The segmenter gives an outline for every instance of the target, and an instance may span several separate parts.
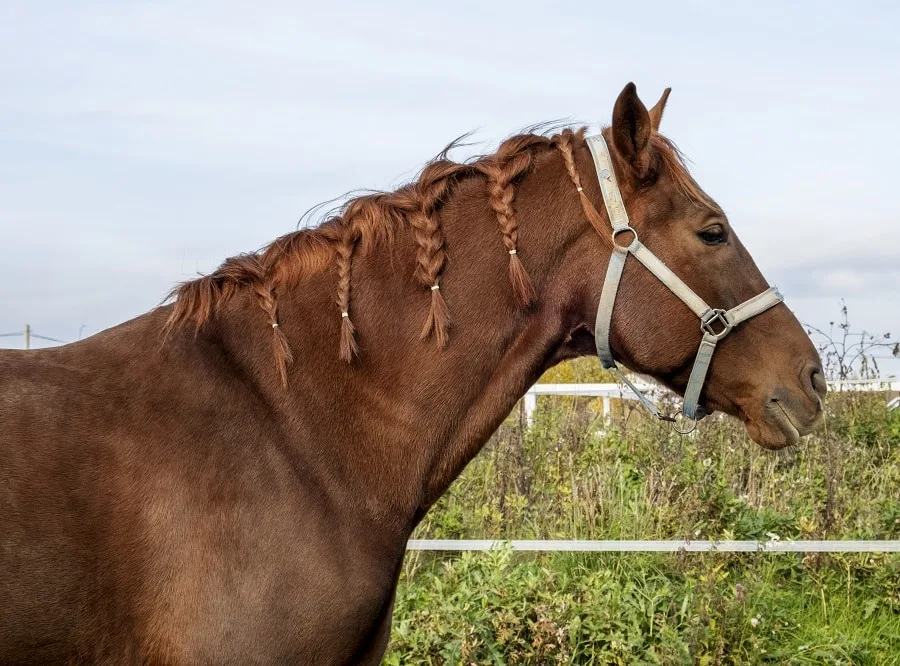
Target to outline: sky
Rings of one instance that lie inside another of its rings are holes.
[[[853,328],[900,335],[900,199],[897,195],[900,91],[900,5],[893,2],[642,2],[382,2],[378,3],[232,2],[3,0],[0,14],[0,333],[20,331],[27,322],[39,334],[71,342],[154,308],[176,282],[214,269],[226,256],[255,249],[293,229],[306,209],[357,188],[395,188],[452,139],[472,130],[479,144],[453,154],[458,158],[489,150],[502,138],[538,121],[561,119],[595,125],[610,123],[614,98],[632,80],[649,108],[667,85],[673,87],[662,128],[690,157],[695,178],[720,204],[770,282],[778,285],[801,320],[827,329],[846,300]],[[21,347],[22,337],[5,337],[0,346]],[[900,374],[900,362],[885,360],[885,372]]]

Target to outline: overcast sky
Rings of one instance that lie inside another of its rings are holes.
[[[0,15],[0,334],[31,325],[37,333],[70,341],[150,310],[175,282],[212,269],[226,256],[253,249],[294,228],[305,209],[357,187],[390,188],[404,181],[451,139],[474,128],[483,144],[468,150],[481,153],[512,132],[538,121],[562,118],[593,124],[609,123],[615,96],[632,79],[649,107],[667,85],[674,87],[662,129],[690,156],[697,181],[720,202],[768,278],[780,287],[801,319],[826,327],[846,298],[855,327],[900,334],[900,203],[897,183],[900,136],[896,121],[900,100],[900,5],[894,2],[633,3],[429,2],[330,3],[276,2],[95,2],[2,0]],[[21,338],[0,338],[2,346],[21,346]]]

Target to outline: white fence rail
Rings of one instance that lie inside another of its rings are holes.
[[[611,399],[616,399],[632,401],[637,400],[637,396],[625,386],[614,383],[568,383],[566,384],[536,384],[529,389],[524,398],[524,407],[526,418],[530,424],[537,402],[537,397],[541,395],[598,397],[603,399],[603,416],[609,416],[611,409]],[[852,391],[900,393],[900,382],[891,377],[883,381],[857,380],[849,380],[829,382],[829,391],[840,392]],[[667,391],[658,385],[637,381],[636,385],[641,390],[645,390],[651,393],[663,393]],[[900,407],[900,395],[890,399],[887,405],[889,410]]]
[[[489,540],[468,539],[452,540],[429,539],[413,539],[408,542],[407,551],[445,551],[449,552],[484,551],[505,547],[524,552],[730,552],[803,553],[811,552],[830,553],[900,553],[900,540],[802,540],[796,541],[775,539],[767,541],[645,540]],[[636,395],[628,388],[615,383],[571,384],[538,384],[529,389],[524,398],[525,413],[529,423],[536,408],[537,396],[544,395],[602,397],[604,416],[610,413],[612,399],[637,400]],[[837,392],[852,391],[885,392],[891,394],[900,393],[900,382],[893,377],[884,381],[850,380],[829,383],[829,390]],[[637,386],[652,393],[666,390],[640,381]],[[889,409],[900,408],[900,396],[893,396],[887,404]]]
[[[900,553],[900,540],[772,540],[768,541],[644,540],[468,540],[411,539],[408,543],[407,550],[420,551],[486,551],[506,547],[515,551],[536,552],[737,552],[805,553],[809,552],[832,553]]]

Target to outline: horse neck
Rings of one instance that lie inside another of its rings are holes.
[[[545,180],[550,177],[566,182],[561,160],[545,160],[517,187],[516,204],[519,227],[519,254],[538,293],[534,306],[524,309],[515,302],[508,274],[509,255],[504,246],[496,217],[488,205],[484,180],[464,180],[440,213],[449,259],[441,284],[452,321],[448,344],[441,350],[432,339],[419,339],[432,294],[413,279],[416,247],[408,234],[398,231],[393,247],[359,248],[353,264],[351,313],[360,345],[360,355],[348,364],[338,358],[340,311],[334,302],[335,272],[330,269],[302,280],[287,293],[279,295],[280,328],[288,337],[295,361],[289,368],[289,388],[283,389],[272,379],[266,381],[301,457],[314,458],[360,502],[362,510],[384,522],[404,522],[407,532],[477,453],[527,389],[553,361],[567,331],[559,302],[548,306],[543,296],[559,278],[560,263],[577,236],[548,232],[547,222],[578,215],[577,197],[565,190],[566,211],[546,196]],[[241,320],[232,337],[246,340],[246,321]],[[259,352],[265,356],[269,348],[262,344]]]

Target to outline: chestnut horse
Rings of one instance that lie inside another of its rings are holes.
[[[379,662],[388,640],[395,587],[410,532],[542,372],[563,360],[596,352],[592,328],[612,244],[589,220],[589,210],[603,210],[602,194],[583,131],[564,130],[551,137],[532,133],[510,137],[495,153],[459,165],[441,154],[407,187],[357,198],[316,229],[290,232],[259,252],[228,259],[216,272],[179,286],[172,303],[78,343],[41,351],[2,351],[0,363],[0,661],[26,663],[342,664]],[[612,125],[604,131],[626,208],[642,242],[708,303],[726,309],[766,289],[767,284],[720,209],[692,180],[672,143],[657,132],[667,94],[648,112],[630,83],[615,102]],[[752,439],[772,450],[794,443],[821,420],[822,372],[816,351],[790,310],[780,303],[740,326],[718,346],[701,399],[705,411],[720,410],[742,419]],[[631,260],[624,270],[611,327],[610,346],[618,361],[683,393],[700,337],[696,316],[650,273]]]

